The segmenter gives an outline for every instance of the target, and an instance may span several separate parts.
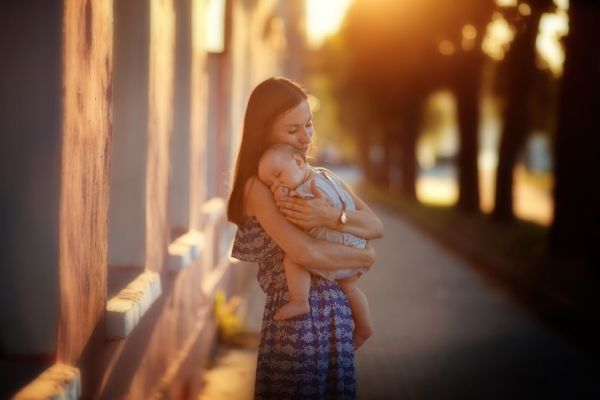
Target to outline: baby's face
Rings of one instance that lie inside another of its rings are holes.
[[[271,153],[262,158],[259,165],[259,179],[269,187],[274,194],[280,187],[284,187],[290,190],[294,189],[304,181],[306,174],[306,164],[299,155],[291,157],[285,154],[275,153]]]

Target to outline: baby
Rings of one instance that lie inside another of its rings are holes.
[[[297,153],[293,147],[287,144],[276,144],[267,149],[260,158],[258,175],[261,181],[271,188],[276,198],[287,195],[305,198],[314,197],[310,189],[310,181],[314,179],[317,187],[331,206],[341,210],[355,210],[355,205],[351,196],[343,187],[339,178],[326,169],[310,167],[303,155]],[[368,303],[365,295],[356,285],[357,280],[368,268],[354,268],[326,270],[312,268],[308,270],[292,261],[286,254],[284,261],[285,272],[290,298],[290,302],[277,311],[273,319],[282,320],[308,313],[310,309],[308,300],[311,282],[310,272],[317,274],[329,280],[337,280],[348,298],[352,312],[355,326],[354,333],[354,344],[357,349],[373,332],[370,320]],[[316,227],[307,231],[311,236],[359,248],[365,248],[366,240],[351,234],[333,230],[325,227]]]

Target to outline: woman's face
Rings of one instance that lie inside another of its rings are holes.
[[[312,115],[308,101],[304,100],[299,104],[291,109],[275,120],[270,136],[269,145],[280,143],[286,143],[291,145],[306,155],[308,151],[313,133]]]

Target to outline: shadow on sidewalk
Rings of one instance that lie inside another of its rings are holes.
[[[249,400],[253,398],[258,344],[265,298],[256,281],[257,264],[243,263],[236,263],[231,268],[244,268],[240,273],[243,277],[242,289],[239,295],[242,300],[238,313],[244,321],[245,331],[234,335],[224,335],[220,333],[210,364],[204,373],[203,388],[197,400]]]

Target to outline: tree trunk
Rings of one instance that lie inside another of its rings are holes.
[[[597,248],[597,232],[600,226],[600,209],[597,202],[600,197],[598,166],[600,158],[600,138],[598,126],[598,95],[600,91],[600,53],[597,40],[600,35],[600,9],[593,2],[573,1],[570,7],[570,32],[566,42],[566,56],[559,103],[560,108],[555,150],[555,184],[554,195],[555,205],[554,220],[550,232],[550,248],[553,255],[558,257],[577,255],[582,256],[588,266],[597,274],[597,268],[600,264]]]
[[[369,183],[374,181],[374,174],[372,165],[370,161],[369,154],[369,136],[360,133],[356,135],[357,153],[359,160],[365,174],[366,179]]]
[[[395,135],[394,129],[393,122],[388,120],[385,123],[383,134],[383,163],[381,173],[381,177],[382,183],[386,189],[389,189],[391,183],[390,178],[390,174],[392,163],[392,156],[391,152],[393,139],[394,133]]]
[[[461,72],[462,76],[457,82],[455,93],[457,100],[457,113],[460,136],[460,150],[458,155],[459,191],[457,206],[460,210],[471,212],[479,212],[479,190],[478,167],[477,160],[478,152],[479,104],[480,79],[482,67],[482,56],[473,54],[465,63]]]
[[[531,112],[529,105],[531,87],[536,69],[535,61],[536,55],[535,44],[542,10],[534,9],[532,14],[527,21],[524,31],[516,36],[506,59],[507,66],[506,71],[508,79],[508,92],[506,96],[506,105],[503,115],[504,123],[501,136],[496,177],[495,202],[493,213],[494,219],[501,221],[514,220],[513,201],[513,172],[518,156],[524,145],[531,126],[529,117]]]
[[[417,97],[404,106],[402,110],[402,119],[399,133],[401,161],[401,189],[403,194],[411,199],[416,200],[416,182],[417,174],[416,145],[422,122],[423,102],[420,97]]]

